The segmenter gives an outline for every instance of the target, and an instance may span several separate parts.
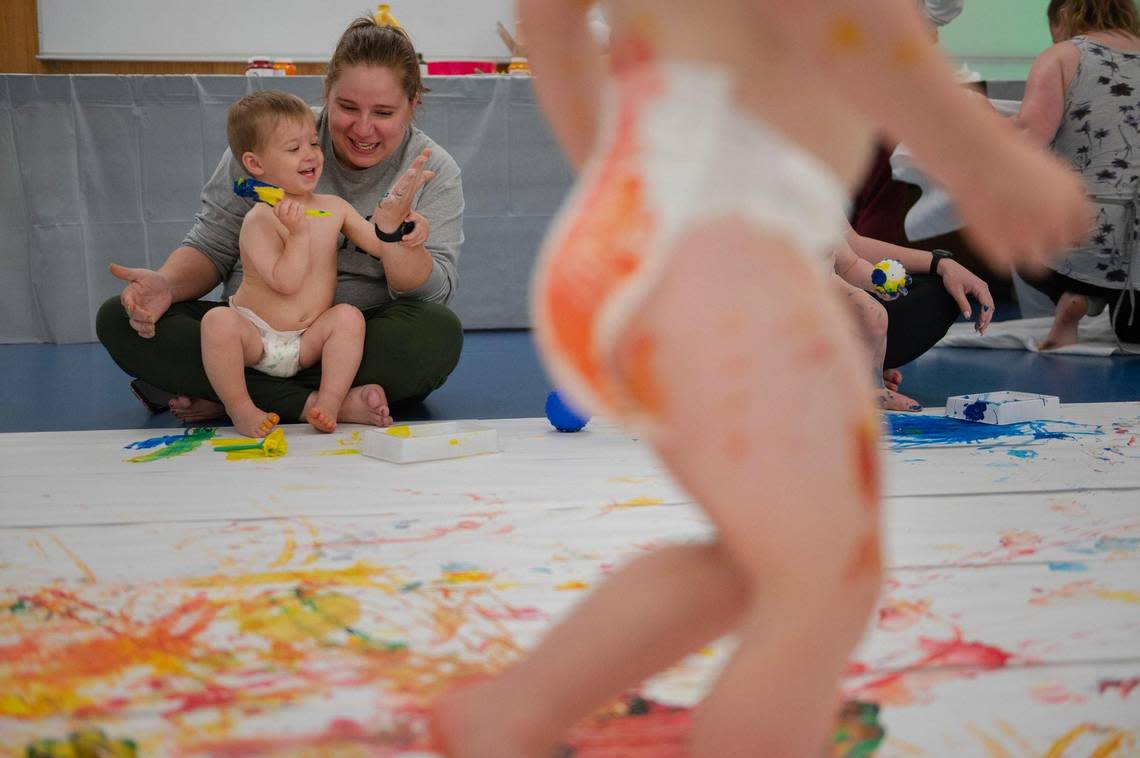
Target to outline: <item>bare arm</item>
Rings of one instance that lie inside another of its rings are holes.
[[[912,0],[768,0],[764,5],[768,21],[790,41],[790,48],[801,51],[803,65],[819,66],[835,97],[845,100],[894,139],[908,144],[919,163],[948,188],[966,225],[966,231],[998,269],[1016,261],[1042,262],[1080,238],[1090,225],[1091,215],[1080,180],[1058,159],[1037,148],[991,110],[973,104],[956,83],[949,66],[930,41]]]
[[[197,249],[187,246],[181,246],[172,252],[157,272],[165,279],[171,290],[172,303],[197,299],[208,293],[219,283],[220,279],[217,269],[211,261]]]
[[[847,238],[836,245],[834,271],[843,281],[862,290],[873,291],[871,276],[873,266],[871,262],[857,255],[853,250]]]
[[[965,318],[971,318],[973,312],[968,298],[974,297],[981,307],[977,314],[977,331],[984,333],[993,315],[994,303],[987,283],[954,260],[943,259],[937,269],[937,273],[949,295],[954,299]],[[928,251],[900,246],[860,235],[852,229],[847,232],[845,241],[854,254],[869,262],[890,258],[897,260],[913,275],[929,272],[934,256]]]
[[[359,248],[381,261],[389,286],[394,290],[404,292],[414,290],[425,282],[431,274],[433,266],[433,258],[423,244],[412,247],[403,246],[399,241],[389,243],[381,241],[375,234],[373,224],[364,218],[346,202],[345,220],[343,228],[344,234]],[[379,207],[373,217],[378,218]]]
[[[518,0],[519,18],[526,30],[529,60],[535,75],[534,82],[539,101],[556,137],[572,167],[579,170],[592,151],[597,136],[603,66],[601,50],[590,31],[587,20],[588,3],[559,0]]]
[[[1053,46],[1037,57],[1032,66],[1027,79],[1025,93],[1015,123],[1026,131],[1035,144],[1046,146],[1052,142],[1062,122],[1067,85],[1079,60],[1079,50],[1068,41]]]

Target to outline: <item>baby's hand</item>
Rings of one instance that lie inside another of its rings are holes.
[[[284,225],[291,235],[301,234],[308,231],[308,222],[304,212],[304,208],[302,204],[290,199],[283,199],[273,207],[274,213],[280,222]]]
[[[414,229],[403,237],[399,243],[401,246],[412,248],[425,244],[429,236],[430,226],[427,218],[415,211],[410,211],[405,220],[414,222]]]
[[[984,158],[965,185],[949,188],[965,224],[965,233],[974,240],[992,268],[1003,273],[1011,264],[1042,263],[1061,254],[1087,234],[1092,224],[1093,212],[1086,198],[1084,185],[1071,168],[1056,157],[1036,148],[1023,138],[1011,133],[1011,139],[1005,139],[993,160]]]

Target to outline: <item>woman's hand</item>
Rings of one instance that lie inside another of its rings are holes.
[[[127,282],[120,296],[121,303],[128,316],[130,325],[142,338],[152,338],[155,334],[155,324],[171,305],[173,298],[173,292],[166,278],[157,272],[143,268],[129,268],[111,262],[109,271],[115,276]]]
[[[412,201],[417,192],[434,176],[436,172],[424,169],[431,153],[430,149],[425,148],[412,164],[400,177],[376,207],[372,220],[381,230],[387,233],[393,232],[406,220],[415,220],[410,216]]]
[[[968,297],[972,296],[977,300],[979,307],[975,329],[980,334],[984,334],[993,316],[994,304],[988,285],[983,280],[955,261],[947,258],[939,262],[938,271],[946,290],[958,305],[963,316],[968,319],[971,317],[971,308]]]

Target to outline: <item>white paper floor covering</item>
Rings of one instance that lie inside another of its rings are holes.
[[[360,426],[322,436],[302,426],[285,427],[289,451],[281,458],[230,460],[207,437],[159,440],[151,430],[0,435],[0,756],[23,756],[29,743],[93,725],[111,741],[134,740],[141,755],[430,755],[424,714],[431,699],[463,677],[493,671],[518,655],[617,563],[671,541],[706,539],[708,524],[641,443],[597,419],[578,434],[558,434],[543,418],[484,422],[499,429],[502,453],[431,463],[392,465],[358,455]],[[848,698],[880,707],[863,711],[868,736],[877,722],[887,733],[874,756],[1014,757],[1140,756],[1140,403],[1064,406],[1055,420],[1008,429],[942,428],[936,418],[896,419],[886,463],[889,574],[877,613],[843,683]],[[688,658],[570,735],[578,756],[678,756],[691,710],[732,645],[724,640]],[[845,729],[828,755],[862,756],[854,728]]]

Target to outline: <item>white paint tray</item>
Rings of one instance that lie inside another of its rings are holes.
[[[449,421],[395,426],[367,431],[363,436],[361,451],[364,455],[396,463],[407,463],[460,457],[477,454],[499,452],[497,430],[471,421]]]
[[[1047,418],[1059,410],[1060,406],[1059,398],[1055,396],[1013,391],[997,391],[993,392],[949,397],[946,406],[947,417],[976,422],[1001,425]]]

